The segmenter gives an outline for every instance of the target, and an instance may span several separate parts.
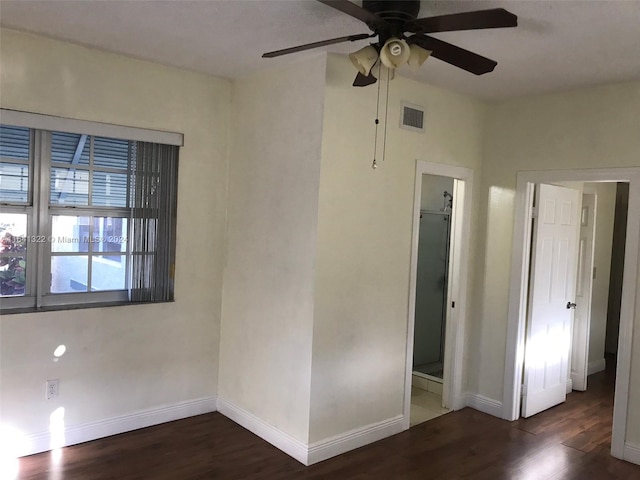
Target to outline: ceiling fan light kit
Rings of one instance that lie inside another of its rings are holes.
[[[416,70],[431,56],[476,75],[480,75],[493,71],[497,64],[495,61],[428,35],[434,33],[469,30],[501,28],[517,26],[517,16],[501,8],[475,11],[422,18],[418,18],[421,4],[420,0],[362,0],[362,8],[348,0],[316,0],[324,4],[365,23],[373,34],[358,34],[320,41],[266,53],[262,55],[269,58],[345,42],[352,42],[377,37],[377,41],[349,55],[350,60],[358,71],[352,86],[362,87],[374,84],[379,80],[372,74],[373,67],[378,63],[378,77],[382,72],[382,64],[387,68],[387,81],[378,83],[378,99],[376,108],[373,169],[377,168],[378,164],[376,160],[380,102],[381,98],[380,83],[384,83],[386,92],[384,133],[383,135],[382,162],[385,156],[389,93],[389,82],[395,75],[395,69],[405,64]]]
[[[373,46],[369,45],[353,53],[349,54],[349,58],[354,66],[362,75],[367,76],[369,75],[373,67],[376,63],[378,59],[378,51]]]
[[[385,43],[380,52],[380,59],[383,65],[390,69],[395,69],[403,65],[408,61],[410,54],[409,46],[405,40],[392,37]]]
[[[380,61],[392,70],[408,62],[411,68],[418,68],[430,56],[477,75],[481,75],[493,71],[498,62],[427,35],[434,33],[457,31],[514,27],[517,26],[517,16],[504,9],[499,8],[419,18],[420,0],[362,0],[362,8],[348,0],[317,0],[317,1],[364,22],[373,34],[356,34],[307,44],[262,54],[269,58],[345,42],[352,42],[377,37],[377,42],[350,55],[351,60],[359,71],[353,86],[366,86],[377,82],[371,71],[375,63],[373,59],[373,51],[379,54]]]
[[[413,71],[417,71],[428,58],[431,55],[432,51],[423,48],[417,45],[410,45],[410,54],[407,62],[409,66]]]

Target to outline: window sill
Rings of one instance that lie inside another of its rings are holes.
[[[0,309],[0,315],[4,316],[6,315],[21,314],[34,313],[58,311],[73,310],[96,308],[142,305],[149,305],[167,303],[174,303],[176,299],[164,301],[154,302],[101,302],[84,304],[66,305],[58,305],[44,306],[39,308],[35,307],[26,307],[8,308]]]

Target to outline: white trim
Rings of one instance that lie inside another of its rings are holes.
[[[403,431],[403,416],[399,415],[395,417],[331,437],[309,445],[308,450],[308,460],[307,465],[311,465],[327,459],[386,438],[399,433]]]
[[[114,138],[180,146],[184,146],[184,136],[180,133],[162,131],[88,121],[8,109],[0,109],[0,123],[23,127],[53,131],[60,131],[81,134],[95,135]]]
[[[454,212],[452,226],[452,235],[459,240],[452,242],[450,265],[449,285],[454,287],[448,302],[445,341],[445,351],[443,383],[443,400],[444,406],[453,410],[457,410],[465,406],[465,399],[462,393],[463,353],[465,338],[468,274],[469,264],[469,242],[464,240],[470,239],[473,189],[473,170],[463,167],[435,163],[417,160],[414,194],[413,224],[411,253],[407,341],[405,364],[405,383],[403,413],[405,430],[410,427],[411,386],[412,382],[415,317],[417,263],[422,174],[445,176],[462,181],[457,195],[463,197],[463,201],[454,202]],[[451,301],[456,301],[456,309],[450,308]]]
[[[520,408],[525,346],[525,333],[526,321],[513,321],[514,318],[526,319],[528,300],[528,285],[530,265],[530,244],[525,243],[525,239],[532,239],[532,224],[534,185],[525,181],[518,176],[515,201],[515,212],[511,267],[508,315],[503,402],[504,410],[502,417],[508,420],[517,420],[520,416]]]
[[[454,192],[453,211],[451,225],[452,238],[450,252],[448,298],[446,325],[443,382],[443,406],[453,410],[457,410],[465,406],[465,400],[462,392],[465,336],[467,317],[467,284],[469,265],[469,257],[471,230],[471,214],[473,206],[472,196],[473,172],[469,169],[464,169],[466,176],[460,174],[454,180]],[[456,308],[450,307],[455,300]]]
[[[150,409],[142,410],[134,413],[78,425],[69,426],[64,428],[64,441],[54,444],[56,448],[69,446],[147,427],[185,418],[216,411],[216,396],[203,398]],[[25,436],[24,450],[20,452],[20,456],[30,455],[50,450],[52,446],[52,435],[48,431]]]
[[[346,432],[308,445],[277,428],[244,409],[222,398],[218,398],[218,411],[230,419],[253,433],[306,466],[316,463],[394,435],[403,431],[403,416],[399,415],[395,417]]]
[[[627,442],[624,448],[623,460],[639,465],[640,465],[640,445],[634,444]]]
[[[427,374],[414,370],[412,373],[413,376],[428,380],[433,382],[442,384],[443,382],[443,378],[436,377],[431,375]]]
[[[530,237],[530,223],[531,208],[530,193],[534,184],[564,181],[599,182],[629,182],[630,186],[622,300],[620,320],[619,343],[616,380],[611,454],[616,457],[622,458],[625,446],[631,365],[631,354],[636,302],[635,295],[638,282],[638,267],[640,244],[640,167],[628,168],[586,169],[518,172],[512,254],[511,286],[508,312],[507,345],[505,360],[504,387],[504,407],[503,418],[514,420],[519,418],[521,386],[521,381],[524,363],[523,355],[525,342],[524,326],[526,321],[525,307],[528,282]]]
[[[593,296],[595,250],[597,239],[598,225],[596,224],[598,219],[598,195],[595,188],[583,184],[578,245],[582,245],[583,229],[586,228],[591,234],[586,240],[587,251],[585,252],[586,256],[580,259],[580,246],[577,250],[578,258],[578,266],[584,258],[582,269],[578,268],[578,275],[582,274],[582,279],[578,278],[576,286],[576,301],[578,306],[574,313],[570,357],[570,371],[571,377],[578,391],[585,391],[587,387],[589,368],[588,364],[591,324]],[[583,295],[579,296],[579,285],[581,280],[586,280],[582,290]],[[579,311],[584,321],[580,322],[576,320]],[[583,218],[586,208],[587,210],[586,226]],[[588,192],[589,188],[593,190],[593,193]]]
[[[588,376],[605,370],[606,368],[606,362],[605,358],[602,358],[602,359],[590,362],[588,364],[587,374]]]
[[[307,444],[295,438],[263,420],[244,409],[224,399],[219,397],[217,404],[219,412],[274,446],[303,464],[308,466],[308,449]]]
[[[487,414],[500,418],[502,417],[503,409],[503,403],[499,401],[479,394],[467,393],[466,396],[466,406]]]

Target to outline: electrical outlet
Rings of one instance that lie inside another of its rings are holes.
[[[47,400],[58,397],[59,393],[59,381],[58,379],[54,379],[52,380],[47,380],[46,383],[46,398]]]

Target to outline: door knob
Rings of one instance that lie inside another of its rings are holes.
[[[567,303],[566,308],[569,309],[576,309],[577,305],[576,303],[568,302]]]

